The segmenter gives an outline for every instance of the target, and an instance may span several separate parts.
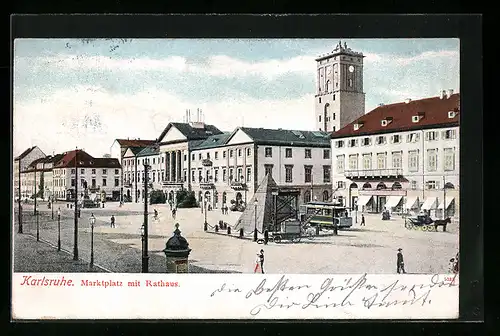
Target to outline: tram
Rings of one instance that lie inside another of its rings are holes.
[[[309,223],[309,225],[314,227],[318,226],[330,229],[336,224],[338,229],[347,228],[352,227],[353,220],[349,213],[347,208],[337,203],[321,202],[310,202],[299,206],[300,219],[305,223]]]

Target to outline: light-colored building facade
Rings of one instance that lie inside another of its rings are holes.
[[[343,46],[340,41],[333,51],[329,53],[316,58],[317,70],[317,75],[315,101],[315,129],[320,131],[335,132],[355,119],[362,116],[365,112],[365,94],[363,91],[363,54],[352,50],[348,48],[345,42]]]
[[[371,212],[380,212],[386,209],[393,211],[408,211],[418,212],[425,210],[435,217],[443,217],[445,207],[447,216],[458,216],[459,204],[459,116],[460,112],[459,95],[450,90],[436,97],[380,106],[336,132],[332,133],[332,151],[333,189],[338,188],[336,193],[343,201],[345,205],[352,208],[357,204],[359,210]]]
[[[89,194],[93,194],[97,197],[104,197],[108,200],[113,200],[117,201],[120,199],[121,181],[121,167],[117,158],[95,158],[81,150],[65,152],[62,157],[53,167],[54,190],[54,194],[57,199],[64,200],[74,199],[75,186],[78,182],[78,198],[82,197],[86,186]]]
[[[312,199],[329,200],[331,196],[331,163],[329,134],[325,132],[298,131],[277,129],[239,127],[230,134],[223,134],[209,138],[191,151],[191,173],[192,189],[200,203],[205,200],[215,208],[219,208],[224,204],[230,206],[233,202],[246,204],[268,172],[279,186],[300,189],[301,193],[299,203],[307,202]]]
[[[22,153],[18,156],[14,158],[13,181],[14,185],[13,186],[14,194],[16,198],[19,197],[19,182],[20,172],[23,173],[32,162],[38,159],[46,157],[46,155],[36,146],[27,149]],[[21,176],[21,183],[22,181],[21,190],[21,194],[24,195],[27,193],[27,183],[23,182]]]

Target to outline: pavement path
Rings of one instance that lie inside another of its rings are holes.
[[[149,215],[150,272],[159,273],[165,272],[165,257],[162,251],[165,247],[165,243],[172,234],[176,222],[180,223],[180,229],[192,248],[190,256],[190,272],[225,273],[229,272],[252,273],[256,253],[263,247],[266,256],[265,269],[271,273],[299,273],[303,274],[340,273],[395,273],[397,248],[402,247],[406,266],[409,273],[446,273],[449,259],[454,256],[458,250],[458,225],[449,225],[448,232],[424,232],[405,229],[403,218],[394,217],[388,221],[382,221],[380,215],[365,215],[367,225],[363,228],[356,223],[351,230],[339,231],[339,236],[325,237],[316,237],[312,240],[304,239],[299,243],[294,244],[286,242],[279,244],[258,245],[250,240],[244,239],[230,238],[223,234],[208,233],[203,231],[204,215],[199,208],[189,209],[179,209],[175,220],[171,217],[168,205],[150,206],[151,213],[155,207],[159,212],[159,221],[154,221]],[[140,228],[144,219],[143,213],[137,209],[139,204],[130,205],[126,203],[122,208],[84,209],[80,218],[78,241],[80,258],[88,261],[90,252],[90,241],[89,216],[92,211],[97,219],[94,234],[95,262],[114,272],[141,272],[141,247]],[[72,210],[62,210],[61,231],[63,248],[73,251],[74,218]],[[40,219],[40,233],[43,238],[57,243],[57,220],[52,220],[50,212],[41,210]],[[207,222],[213,225],[222,219],[233,226],[241,213],[231,213],[225,216],[216,210],[207,212]],[[26,229],[33,233],[36,231],[32,208],[24,207]],[[109,218],[112,213],[116,218],[116,229],[109,226]]]

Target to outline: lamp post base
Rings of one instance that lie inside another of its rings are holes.
[[[148,268],[149,270],[148,264],[149,260],[149,256],[143,256],[142,259],[142,268],[141,272],[144,273],[148,273]]]
[[[257,230],[254,230],[253,241],[256,242],[257,240]]]

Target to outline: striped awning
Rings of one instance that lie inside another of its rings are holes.
[[[424,203],[421,208],[421,209],[425,210],[429,210],[436,207],[437,198],[435,197],[429,197],[425,199]]]
[[[452,202],[453,202],[454,198],[455,197],[447,197],[446,200],[446,208],[447,210]],[[443,209],[444,202],[440,202],[439,207],[438,205],[438,209]]]
[[[413,196],[411,197],[407,197],[406,200],[405,205],[405,209],[412,209],[415,205],[417,202],[418,198],[417,196]]]
[[[358,198],[357,203],[358,206],[364,206],[371,200],[373,196],[371,195],[363,195]]]
[[[402,196],[389,196],[389,197],[385,205],[389,209],[397,206],[400,202],[402,198]]]

